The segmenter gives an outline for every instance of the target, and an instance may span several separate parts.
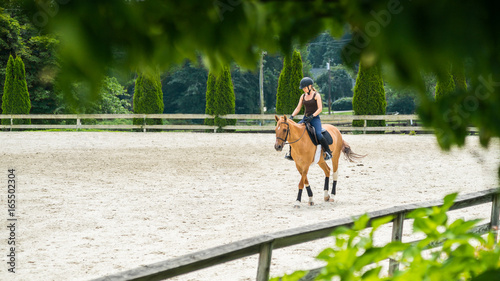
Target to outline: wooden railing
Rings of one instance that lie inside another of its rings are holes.
[[[0,119],[5,119],[10,120],[9,124],[0,125],[0,129],[25,129],[29,130],[48,129],[63,129],[80,130],[84,129],[111,130],[142,130],[145,132],[152,129],[157,130],[216,130],[217,126],[197,124],[180,124],[150,125],[146,124],[146,119],[181,120],[201,120],[214,117],[206,114],[73,114],[51,115],[34,115],[0,115]],[[432,129],[421,127],[417,115],[329,115],[323,114],[321,117],[323,123],[336,125],[342,132],[349,132],[358,131],[365,132],[369,131],[390,132],[414,131],[415,132],[432,132]],[[219,118],[234,119],[238,121],[236,125],[224,126],[223,130],[254,131],[274,131],[275,127],[275,115],[271,114],[230,114]],[[82,120],[89,119],[104,120],[123,119],[127,119],[130,124],[133,118],[138,118],[144,120],[143,124],[139,125],[127,124],[120,125],[116,124],[109,125],[101,124],[82,124]],[[20,119],[43,120],[73,120],[71,125],[65,124],[15,124],[14,120]],[[386,120],[386,126],[378,127],[367,127],[367,120]],[[364,120],[364,127],[352,127],[352,120]],[[477,128],[469,128],[469,132],[476,132]]]
[[[353,225],[354,218],[342,218],[278,232],[254,237],[217,247],[179,257],[100,278],[94,281],[127,280],[161,280],[231,261],[255,254],[259,255],[256,281],[268,281],[273,250],[311,241],[329,236],[335,228],[342,226],[349,227]],[[495,231],[495,238],[497,242],[500,208],[500,194],[499,189],[492,189],[470,194],[458,196],[450,210],[455,210],[492,202],[490,218],[489,222],[476,227],[473,231],[477,233],[483,234],[491,230]],[[395,217],[392,222],[392,241],[401,241],[404,223],[406,214],[419,208],[429,208],[435,206],[442,206],[442,201],[432,201],[424,203],[405,205],[368,213],[371,222],[375,219],[391,215]],[[388,272],[392,273],[400,265],[391,259]]]

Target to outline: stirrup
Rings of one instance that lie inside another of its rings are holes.
[[[325,152],[325,155],[324,160],[330,160],[332,157],[331,153],[329,152]]]

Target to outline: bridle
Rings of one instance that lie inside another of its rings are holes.
[[[296,140],[291,142],[287,142],[287,141],[289,134],[290,131],[288,122],[282,122],[282,124],[286,124],[287,125],[285,138],[284,139],[280,137],[276,136],[276,139],[280,140],[284,142],[284,146],[286,144],[292,144],[297,142],[302,138],[305,133],[306,129],[306,127],[304,127],[304,130],[301,136]]]

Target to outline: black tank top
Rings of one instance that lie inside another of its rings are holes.
[[[312,99],[310,100],[305,100],[305,93],[303,96],[303,104],[305,108],[305,116],[309,116],[311,115],[318,110],[318,107],[317,102],[315,99],[316,92],[315,94],[314,92]]]

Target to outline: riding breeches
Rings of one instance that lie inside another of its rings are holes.
[[[322,133],[322,128],[321,121],[319,116],[316,116],[309,122],[315,129],[316,136],[318,141],[319,141],[323,138]],[[300,121],[297,123],[305,123],[304,119],[307,117],[303,116],[305,117]]]

